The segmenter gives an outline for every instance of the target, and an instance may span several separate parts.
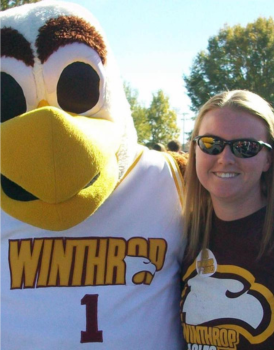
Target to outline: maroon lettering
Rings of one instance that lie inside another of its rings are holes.
[[[82,298],[81,303],[81,305],[86,305],[86,331],[81,331],[81,343],[99,342],[103,342],[103,332],[98,330],[98,294],[87,294]]]

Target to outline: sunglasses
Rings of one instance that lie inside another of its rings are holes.
[[[224,149],[226,145],[229,145],[231,151],[236,157],[241,158],[250,158],[256,156],[260,152],[263,147],[267,147],[270,150],[272,150],[272,146],[262,141],[257,141],[249,139],[237,139],[229,141],[223,139],[219,137],[213,136],[209,136],[198,136],[193,139],[198,145],[201,150],[205,153],[211,155],[217,155],[221,153]]]

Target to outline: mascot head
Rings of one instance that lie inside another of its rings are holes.
[[[65,230],[81,222],[94,213],[111,194],[135,157],[137,145],[137,138],[130,112],[118,71],[104,35],[97,21],[86,9],[71,3],[48,1],[42,1],[38,3],[26,5],[5,11],[1,13],[1,82],[2,86],[1,107],[1,208],[14,218],[40,228],[51,230]]]

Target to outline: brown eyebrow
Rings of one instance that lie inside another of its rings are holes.
[[[99,55],[103,64],[106,62],[107,51],[106,46],[102,37],[96,30],[96,29],[87,22],[80,18],[73,16],[61,16],[55,19],[51,19],[43,26],[39,29],[39,33],[36,41],[36,45],[39,58],[43,64],[49,57],[53,53],[60,47],[70,43],[76,42],[83,43],[94,49]]]
[[[10,27],[4,27],[1,31],[1,57],[5,56],[8,57],[12,57],[18,60],[22,61],[28,66],[34,66],[34,56],[33,52],[31,48],[31,44],[25,38],[25,37],[16,30]]]

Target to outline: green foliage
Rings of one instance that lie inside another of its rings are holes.
[[[138,92],[130,87],[129,83],[124,83],[124,88],[127,99],[130,104],[132,115],[138,136],[138,142],[145,145],[150,145],[156,143],[161,143],[166,145],[170,140],[178,137],[180,131],[177,125],[177,116],[175,112],[170,109],[169,101],[168,97],[165,97],[163,91],[159,90],[157,94],[153,96],[153,99],[149,108],[145,108],[138,103]]]
[[[124,83],[124,88],[128,102],[129,102],[135,127],[137,131],[138,138],[138,142],[145,145],[147,143],[151,136],[151,129],[148,123],[147,122],[147,111],[145,107],[141,106],[138,102],[138,94],[137,90],[131,89],[130,85],[128,83]]]
[[[191,109],[196,112],[209,98],[217,93],[227,90],[240,89],[246,89],[256,93],[263,97],[274,106],[274,23],[273,19],[258,18],[254,23],[248,24],[245,28],[238,25],[232,27],[226,26],[219,31],[218,35],[210,38],[208,42],[207,52],[203,51],[198,53],[191,68],[190,76],[183,76],[192,104]]]
[[[1,0],[0,6],[0,10],[3,11],[10,8],[23,5],[24,4],[30,3],[34,3],[39,1],[41,0]]]
[[[180,133],[180,130],[177,125],[177,116],[175,111],[171,110],[169,103],[169,98],[165,96],[162,90],[159,90],[153,97],[150,107],[148,108],[147,115],[148,124],[150,125],[151,129],[151,135],[150,142],[155,143],[161,143],[165,145],[172,139],[177,139]]]

